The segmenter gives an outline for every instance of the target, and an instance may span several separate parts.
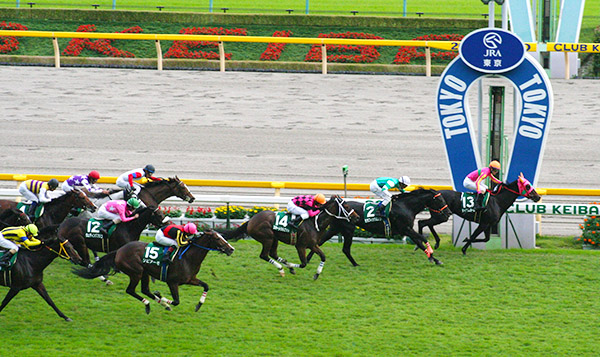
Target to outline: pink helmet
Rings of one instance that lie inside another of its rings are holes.
[[[185,233],[194,235],[195,234],[198,232],[197,227],[194,223],[188,223],[184,225],[183,230]]]
[[[97,180],[100,178],[100,175],[98,171],[94,170],[93,170],[88,174],[88,178],[94,179]]]

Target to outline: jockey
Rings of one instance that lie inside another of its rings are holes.
[[[156,170],[153,165],[149,164],[144,167],[128,171],[122,174],[118,177],[116,181],[116,185],[124,189],[124,192],[135,192],[136,196],[138,194],[141,188],[139,184],[134,185],[134,181],[138,181],[144,178],[149,179],[155,181],[159,181],[162,179],[152,176]]]
[[[411,179],[407,176],[403,176],[399,178],[381,177],[374,180],[370,183],[370,190],[377,196],[382,199],[377,205],[377,209],[380,216],[385,216],[385,210],[386,206],[391,202],[392,194],[388,192],[389,189],[396,188],[402,193],[406,193],[405,188],[411,184]]]
[[[69,192],[75,189],[79,189],[85,192],[89,196],[96,194],[101,194],[108,195],[109,191],[101,188],[96,185],[96,183],[100,177],[100,175],[97,170],[93,170],[87,175],[75,175],[70,177],[62,183],[61,187],[65,192]]]
[[[37,226],[33,224],[30,224],[25,226],[12,227],[8,227],[0,231],[0,247],[8,249],[8,252],[4,254],[0,260],[0,266],[8,266],[13,255],[19,250],[19,246],[13,242],[24,244],[27,248],[37,246],[41,244],[39,240],[35,238],[38,234],[38,230]]]
[[[489,166],[481,169],[475,170],[468,174],[465,178],[462,185],[466,188],[476,191],[477,195],[475,206],[475,210],[479,210],[483,209],[483,203],[484,195],[488,188],[482,181],[488,177],[494,182],[498,184],[503,183],[494,176],[498,174],[501,167],[499,162],[495,160],[490,162]]]
[[[133,220],[139,217],[138,213],[132,216],[133,211],[140,206],[140,201],[136,198],[132,197],[126,201],[122,200],[112,200],[105,203],[98,209],[98,217],[102,219],[108,220],[108,222],[104,223],[100,229],[100,233],[107,234],[108,228],[112,223],[116,224]]]
[[[179,225],[171,224],[163,227],[158,230],[155,237],[155,241],[160,244],[169,247],[163,259],[163,262],[167,262],[171,253],[178,247],[188,244],[189,239],[193,236],[198,233],[197,226],[193,223],[188,223],[184,225]]]
[[[288,225],[292,227],[297,229],[300,221],[316,215],[318,214],[320,209],[322,205],[326,203],[325,195],[319,193],[313,196],[311,195],[300,195],[295,197],[291,199],[287,206],[287,210],[292,214],[292,218]]]
[[[32,202],[29,209],[29,216],[32,222],[34,221],[35,213],[36,208],[39,202],[45,203],[50,202],[52,198],[48,197],[47,191],[53,191],[57,188],[59,183],[57,179],[53,178],[46,183],[42,181],[34,180],[33,179],[27,180],[21,183],[19,187],[19,191],[23,197]]]

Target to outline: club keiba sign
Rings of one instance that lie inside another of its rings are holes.
[[[518,111],[518,119],[513,137],[508,166],[504,179],[509,182],[515,180],[521,172],[536,186],[553,106],[553,95],[549,80],[544,70],[534,58],[525,52],[524,44],[516,35],[501,29],[487,28],[472,32],[463,39],[459,48],[459,56],[448,65],[441,77],[437,92],[437,111],[441,126],[441,131],[451,172],[454,189],[460,191],[467,191],[463,184],[464,177],[473,170],[482,167],[480,160],[480,152],[475,140],[475,135],[467,101],[468,88],[481,77],[492,74],[502,76],[511,81],[519,98]]]

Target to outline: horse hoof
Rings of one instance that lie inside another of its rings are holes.
[[[110,286],[115,284],[110,280],[107,279],[105,282],[106,286]]]
[[[156,292],[151,293],[160,299],[161,297],[162,299],[162,296],[160,292],[158,291],[154,291]]]
[[[166,307],[165,305],[165,309],[168,311],[172,311],[172,308],[171,307],[167,305]]]
[[[440,261],[436,259],[435,262],[436,265],[443,265],[443,262]]]
[[[290,273],[294,275],[296,274],[295,269],[293,268],[289,268]]]
[[[280,270],[279,273],[281,277],[284,277],[285,276],[285,272],[282,270]]]
[[[195,308],[195,312],[198,312],[202,305],[202,303],[198,303]]]
[[[66,322],[71,322],[74,321],[70,318],[68,317],[66,317],[64,318]]]
[[[316,274],[313,276],[313,280],[317,280],[318,279],[320,274]]]
[[[437,242],[434,246],[434,250],[437,250],[439,248],[440,244],[438,243]]]
[[[146,314],[149,314],[150,312],[150,305],[148,304],[146,305],[145,306],[145,310]]]

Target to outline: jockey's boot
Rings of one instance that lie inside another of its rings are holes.
[[[28,217],[29,217],[31,222],[34,222],[35,220],[35,212],[37,208],[38,202],[34,201],[32,201],[29,207],[28,212]]]
[[[170,263],[170,257],[172,253],[176,248],[175,246],[169,246],[165,252],[163,257],[161,261],[161,262],[166,263]]]
[[[480,194],[478,193],[476,198],[475,205],[474,209],[477,211],[483,210],[484,209],[483,202],[484,198],[484,194]]]
[[[385,211],[386,206],[383,205],[382,202],[380,202],[377,204],[376,211],[376,215],[381,217],[385,217],[386,216]]]
[[[293,228],[297,230],[298,229],[298,225],[301,220],[301,216],[297,216],[294,218],[289,220],[291,221],[288,222],[288,226]]]
[[[0,258],[0,266],[2,266],[6,267],[10,264],[10,260],[14,254],[12,252],[8,251]]]
[[[106,220],[101,226],[99,230],[101,234],[108,235],[108,231],[113,222],[112,220]]]

